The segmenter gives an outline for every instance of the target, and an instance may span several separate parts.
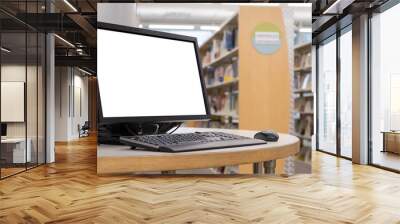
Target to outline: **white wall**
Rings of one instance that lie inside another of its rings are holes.
[[[55,141],[68,141],[79,138],[78,125],[83,125],[88,119],[88,78],[76,68],[66,67],[56,67],[55,98]],[[81,105],[82,112],[80,114],[79,105]]]
[[[27,117],[20,122],[6,122],[7,126],[7,137],[12,138],[24,138],[26,135],[31,145],[29,147],[31,148],[33,161],[36,162],[36,158],[38,158],[40,163],[44,163],[45,155],[44,157],[45,143],[45,118],[44,114],[45,104],[44,102],[45,98],[44,81],[45,75],[42,71],[42,66],[37,67],[29,65],[13,63],[15,64],[3,64],[1,67],[2,82],[21,82],[25,83],[26,89],[26,101],[22,102],[22,108],[12,108],[4,106],[1,109],[3,113],[13,113],[12,110],[21,110],[17,113],[26,113]],[[7,95],[2,95],[2,98],[7,98]],[[4,94],[4,90],[2,88],[2,93]]]
[[[12,81],[22,82],[26,83],[26,73],[28,76],[32,75],[36,75],[36,67],[31,66],[25,67],[25,65],[11,64],[1,65],[1,80],[4,82],[9,82],[7,81],[14,82]],[[25,130],[26,122],[7,122],[7,137],[25,137]],[[28,121],[30,122],[34,120],[36,124],[36,114],[32,117],[30,117],[34,114],[29,113],[28,116]],[[36,97],[36,88],[33,93],[27,93],[27,97]],[[28,125],[28,128],[32,127],[34,125]],[[7,108],[2,108],[2,110],[7,110]],[[30,81],[31,79],[29,76],[28,78]],[[28,100],[31,101],[33,100]]]
[[[139,22],[137,17],[136,8],[136,4],[134,3],[98,3],[97,6],[97,20],[100,22],[104,22],[122,25],[129,26],[134,26],[132,27],[138,26]]]

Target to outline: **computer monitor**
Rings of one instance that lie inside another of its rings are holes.
[[[168,33],[104,23],[99,22],[97,32],[97,75],[101,107],[100,123],[112,123],[135,122],[139,123],[150,122],[197,120],[208,119],[210,115],[199,56],[196,38]]]
[[[1,123],[1,136],[3,137],[7,136],[7,124],[5,123]]]

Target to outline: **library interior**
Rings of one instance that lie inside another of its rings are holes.
[[[0,223],[295,223],[398,223],[400,219],[400,175],[400,68],[396,54],[400,49],[400,32],[394,28],[400,19],[400,4],[398,0],[314,0],[288,1],[276,0],[214,3],[197,1],[181,3],[164,1],[62,0],[1,0],[0,5],[0,134]]]

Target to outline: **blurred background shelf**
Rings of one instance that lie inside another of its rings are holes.
[[[239,82],[239,78],[238,80],[237,78],[229,81],[218,83],[217,83],[210,85],[206,85],[207,90],[208,89],[212,89],[224,87],[229,85],[234,84]]]
[[[312,93],[312,89],[294,89],[293,92],[296,93]]]
[[[295,44],[294,51],[294,65],[292,81],[292,100],[293,104],[291,122],[291,133],[299,138],[301,143],[301,149],[297,157],[300,160],[305,163],[309,163],[311,162],[304,158],[308,158],[311,151],[312,140],[314,124],[314,94],[312,90],[312,78],[311,74],[312,70],[311,61],[311,43],[303,43],[299,44]]]
[[[222,64],[227,63],[232,60],[235,60],[235,56],[236,58],[238,55],[238,47],[233,48],[235,49],[230,50],[221,56],[220,56],[212,61],[205,65],[203,65],[203,69],[207,69],[209,68],[218,66]]]

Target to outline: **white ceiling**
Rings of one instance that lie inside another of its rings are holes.
[[[178,3],[137,3],[137,14],[142,24],[180,24],[203,25],[219,25],[232,16],[238,9],[240,4],[218,3],[184,3],[186,4]],[[284,4],[280,4],[281,7],[290,7],[294,13],[294,18],[297,23],[301,23],[304,26],[311,26],[311,4],[304,4],[295,6]],[[259,4],[251,3],[251,5],[269,6],[264,3]],[[304,5],[308,5],[308,7],[304,7]]]

